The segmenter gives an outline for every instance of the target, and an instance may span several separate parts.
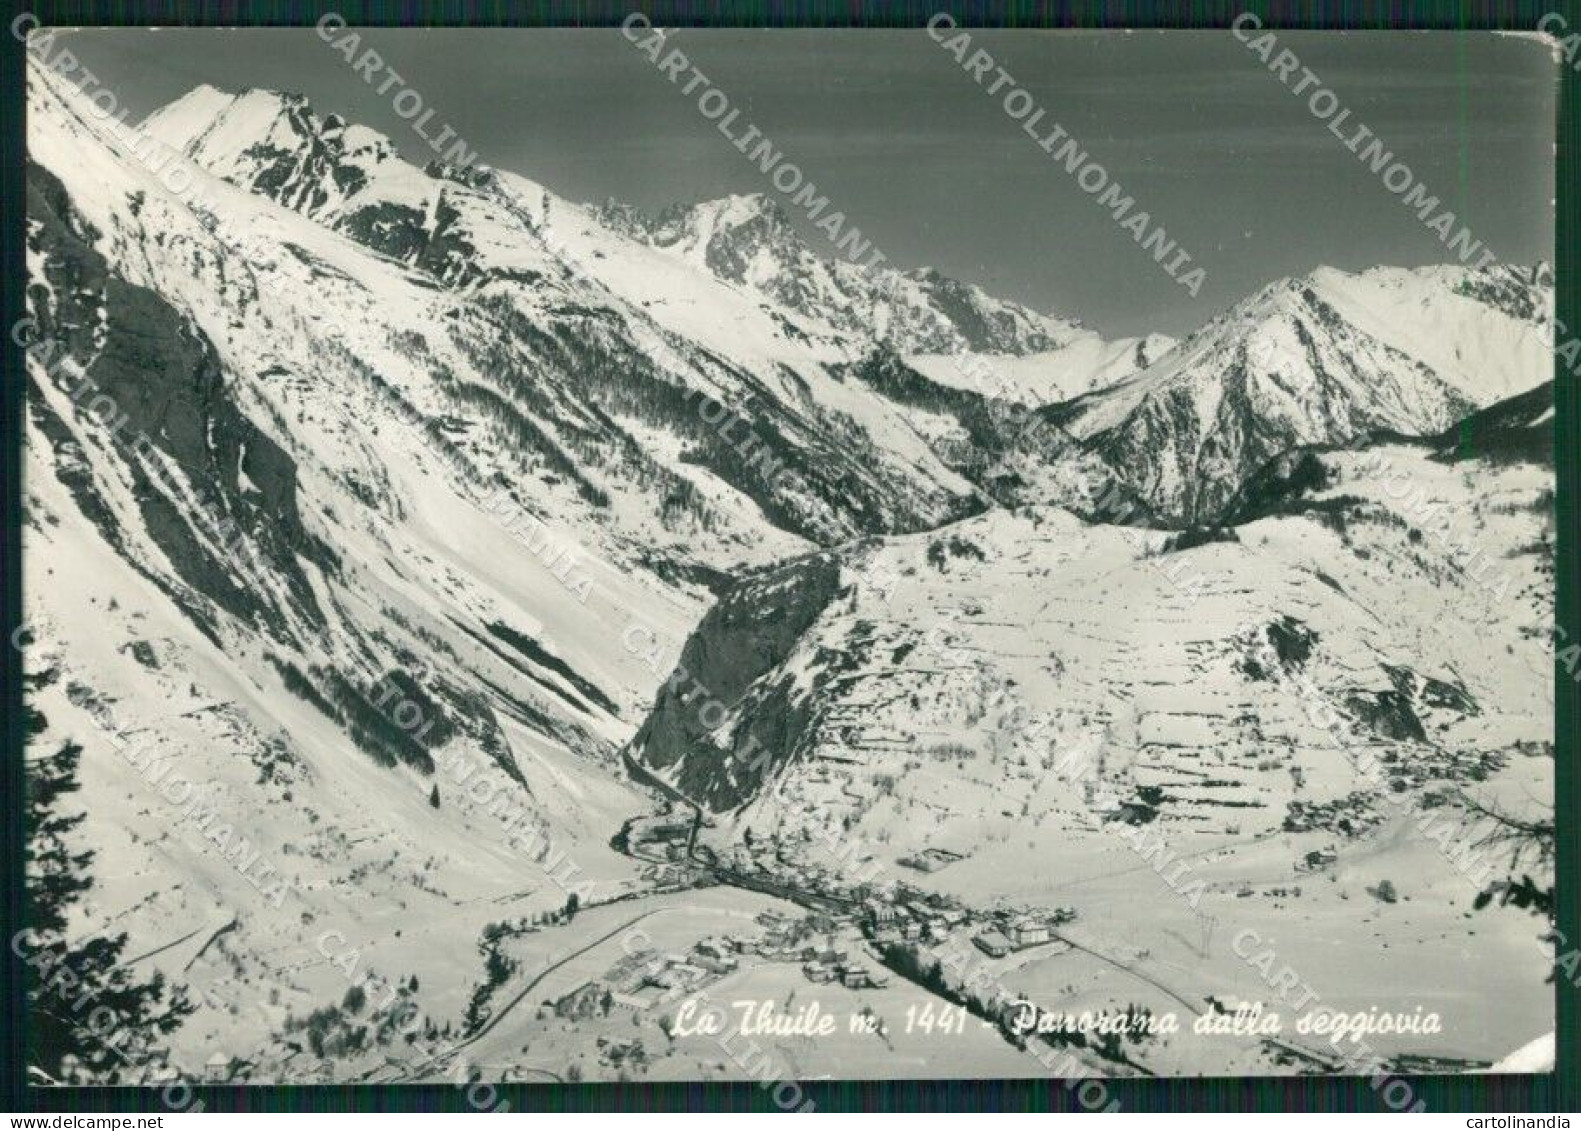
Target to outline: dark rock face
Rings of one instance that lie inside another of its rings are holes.
[[[363,167],[349,160],[345,122],[335,115],[318,120],[303,94],[279,94],[276,132],[296,138],[295,144],[283,146],[260,142],[243,152],[254,171],[243,187],[313,217],[331,201],[331,187],[344,197],[362,188],[368,177]],[[396,155],[395,147],[382,137],[361,159],[375,165]]]
[[[1393,690],[1385,691],[1353,692],[1345,698],[1345,706],[1352,716],[1380,736],[1388,739],[1426,741],[1426,733],[1407,696]]]
[[[407,263],[448,286],[465,287],[478,281],[485,274],[476,261],[476,249],[459,223],[460,214],[446,198],[443,191],[437,187],[432,223],[425,213],[415,208],[386,201],[365,205],[351,211],[336,222],[336,229],[358,242],[394,259]]]
[[[1545,263],[1540,263],[1529,269],[1506,266],[1498,267],[1467,280],[1457,288],[1456,292],[1523,320],[1536,320],[1541,314],[1538,296],[1533,292],[1540,288],[1553,287],[1553,275],[1551,267]]]
[[[794,703],[787,685],[760,686],[759,681],[791,656],[801,638],[835,598],[839,588],[839,564],[831,555],[818,554],[746,580],[729,589],[705,617],[684,648],[677,671],[660,691],[654,709],[630,747],[638,763],[661,775],[680,765],[676,786],[687,797],[713,812],[736,808],[750,800],[773,771],[793,756],[807,723],[806,707]],[[742,720],[727,734],[718,733],[723,707]]]
[[[343,233],[360,243],[393,259],[408,262],[420,256],[426,243],[426,234],[423,229],[424,215],[416,209],[387,202],[380,202],[359,209],[341,221],[338,226]]]
[[[1224,522],[1229,525],[1242,525],[1272,514],[1287,513],[1296,508],[1305,496],[1320,492],[1329,486],[1334,477],[1332,470],[1326,466],[1315,449],[1305,447],[1276,456],[1243,484],[1234,501],[1227,507]]]
[[[30,298],[41,350],[51,352],[50,370],[73,397],[77,417],[101,429],[127,467],[145,526],[187,587],[233,616],[285,638],[289,633],[286,611],[248,582],[243,560],[276,574],[289,591],[293,615],[322,626],[323,616],[299,559],[334,571],[335,555],[305,529],[297,506],[295,462],[245,415],[232,398],[213,346],[158,295],[115,276],[89,242],[95,234],[74,215],[57,181],[44,169],[29,169],[29,219],[34,221],[33,247],[43,255],[45,287],[35,283]],[[124,545],[90,475],[73,477],[64,449],[70,435],[62,422],[43,423],[52,414],[37,396],[33,415],[56,444],[57,462],[68,483],[114,546]],[[81,382],[62,376],[58,364],[68,357],[84,368]],[[201,627],[212,634],[212,617],[194,614]],[[178,602],[193,614],[191,597]],[[175,480],[179,474],[192,497]]]
[[[1047,334],[1038,332],[1022,335],[1009,311],[1003,308],[985,308],[969,286],[933,270],[923,270],[913,276],[938,311],[947,319],[971,350],[982,353],[1014,353],[1037,352],[1055,349],[1059,343]]]
[[[1446,710],[1465,715],[1480,715],[1480,707],[1466,689],[1456,683],[1422,675],[1408,668],[1383,665],[1397,692],[1411,701],[1419,711]]]
[[[1267,641],[1268,649],[1264,649],[1261,641],[1254,636],[1251,648],[1241,656],[1237,666],[1246,677],[1254,681],[1265,682],[1276,678],[1280,668],[1287,672],[1301,669],[1311,656],[1318,639],[1318,634],[1296,618],[1285,616],[1266,625],[1260,634]]]
[[[1304,664],[1311,654],[1318,635],[1297,619],[1287,616],[1267,626],[1267,636],[1282,664],[1288,666]]]

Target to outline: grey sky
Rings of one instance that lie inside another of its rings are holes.
[[[975,37],[1108,171],[1209,273],[1197,299],[1171,280],[957,64],[921,31],[684,30],[672,38],[743,113],[735,131],[754,123],[899,267],[931,266],[1044,310],[1077,317],[1107,334],[1187,331],[1270,280],[1327,264],[1348,269],[1451,261],[1441,242],[1228,32],[986,32]],[[644,207],[773,189],[687,97],[612,30],[379,30],[362,35],[436,111],[433,128],[448,122],[488,163],[524,174],[575,200],[621,199]],[[1545,47],[1531,40],[1483,33],[1358,33],[1292,33],[1280,36],[1473,232],[1507,262],[1551,259],[1556,70]],[[254,86],[304,92],[320,112],[334,111],[382,130],[418,161],[431,155],[393,108],[311,30],[114,30],[73,33],[72,50],[140,116],[202,82],[233,90]]]

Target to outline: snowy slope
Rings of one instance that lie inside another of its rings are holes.
[[[535,388],[533,426],[550,434],[566,463],[575,468],[591,455],[579,446],[597,445],[607,466],[643,461],[654,445],[632,445],[633,434],[657,430],[671,458],[644,473],[681,481],[655,502],[697,511],[722,495],[745,496],[726,506],[761,509],[760,521],[821,542],[864,531],[917,528],[977,508],[975,489],[943,467],[886,401],[831,379],[825,365],[848,360],[856,346],[819,324],[808,325],[708,271],[611,229],[593,211],[560,199],[521,177],[481,168],[461,173],[435,164],[422,171],[393,156],[387,144],[347,141],[355,129],[332,117],[320,119],[296,97],[255,91],[224,101],[193,95],[151,116],[146,126],[216,174],[295,210],[444,284],[462,304],[457,320],[481,311],[493,325],[471,337],[488,343],[508,334],[514,351],[529,354],[521,379],[542,386],[545,369],[563,368],[552,397]],[[575,407],[591,398],[611,420]],[[610,430],[638,416],[639,428]],[[721,516],[706,513],[699,521],[720,525]],[[598,481],[601,493],[620,489]]]
[[[1147,367],[1175,346],[1174,340],[1163,335],[1108,340],[1090,331],[1082,331],[1057,349],[1029,353],[1018,356],[967,352],[944,354],[915,354],[906,358],[913,367],[936,382],[956,387],[1003,390],[996,395],[1022,404],[1039,405],[1068,400],[1120,381]]]
[[[759,193],[672,207],[654,217],[615,202],[606,203],[598,217],[611,227],[762,296],[797,316],[847,335],[875,338],[901,354],[944,354],[964,351],[1016,355],[1057,349],[1088,334],[1072,321],[1038,313],[927,268],[907,273],[888,267],[859,265],[867,256],[844,254],[832,244],[827,255],[819,254],[795,230],[781,204]]]

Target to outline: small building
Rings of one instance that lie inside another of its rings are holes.
[[[859,989],[871,987],[874,983],[866,967],[854,964],[844,968],[841,977],[842,984],[848,989]]]
[[[973,937],[973,943],[983,952],[993,958],[1001,958],[1007,955],[1013,949],[1009,940],[997,930],[990,929]]]
[[[738,960],[732,955],[717,955],[699,952],[695,954],[692,961],[697,966],[715,975],[722,976],[732,972],[738,968]]]
[[[628,967],[617,971],[608,972],[616,992],[631,994],[636,992],[651,983],[652,967],[645,963],[635,963]]]
[[[611,993],[611,1003],[614,1008],[634,1013],[640,1013],[651,1007],[658,999],[658,993],[650,986],[647,990],[639,993],[615,992]]]
[[[708,971],[694,964],[683,961],[670,966],[654,975],[651,980],[653,984],[665,989],[686,992],[696,989],[710,980]]]
[[[224,1082],[229,1080],[236,1067],[236,1061],[231,1055],[217,1051],[211,1055],[206,1063],[205,1072],[206,1079],[210,1082]]]
[[[1017,947],[1026,947],[1041,944],[1050,941],[1051,935],[1046,923],[1030,917],[1025,917],[1012,921],[1007,928],[1010,940]]]

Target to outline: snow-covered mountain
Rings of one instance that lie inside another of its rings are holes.
[[[726,854],[754,835],[796,866],[801,842],[834,821],[908,851],[938,836],[984,857],[1010,852],[1001,815],[1025,803],[1094,827],[1110,809],[1039,769],[1062,743],[1101,737],[1104,781],[1138,812],[1263,833],[1354,799],[1359,786],[1299,717],[1298,671],[1407,765],[1412,790],[1508,763],[1538,716],[1505,668],[1531,660],[1536,636],[1477,668],[1460,644],[1423,659],[1434,601],[1476,597],[1366,470],[1381,451],[1509,555],[1522,603],[1543,603],[1541,392],[1502,401],[1453,437],[1348,451],[1308,451],[1384,431],[1423,437],[1532,384],[1548,280],[1508,271],[1324,272],[1267,290],[1179,344],[1158,335],[1116,341],[929,271],[869,270],[817,252],[764,197],[735,197],[646,217],[616,205],[584,207],[510,172],[410,165],[387,138],[275,92],[197,89],[128,131],[36,64],[28,81],[28,307],[40,345],[28,355],[26,486],[30,703],[44,718],[39,744],[84,743],[81,794],[102,868],[80,930],[124,929],[150,964],[203,989],[204,1008],[173,1040],[183,1063],[254,1041],[280,1055],[307,1016],[346,992],[320,945],[336,931],[385,976],[407,978],[428,1018],[460,1019],[487,975],[456,949],[499,925],[654,889],[654,872],[611,844],[624,822],[653,810],[649,773],[721,816],[709,839]],[[716,720],[672,675],[678,658],[726,712]],[[1238,524],[1215,542],[1162,529],[1212,519]],[[1032,746],[1016,733],[1023,708],[1051,714]],[[190,782],[207,819],[168,795],[175,778]],[[1252,674],[1267,641],[1287,667]]]
[[[512,174],[411,167],[377,133],[313,114],[300,97],[255,90],[233,96],[202,87],[150,117],[147,129],[219,176],[269,197],[451,285],[497,291],[541,317],[539,279],[555,280],[580,305],[612,292],[635,320],[649,319],[749,368],[771,368],[769,396],[782,404],[803,395],[796,377],[827,394],[822,367],[875,347],[897,355],[930,381],[1021,405],[1067,401],[1044,414],[1120,474],[1153,515],[1182,524],[1209,523],[1249,473],[1291,444],[1343,442],[1378,430],[1431,434],[1468,411],[1542,382],[1547,359],[1536,326],[1549,313],[1549,278],[1508,268],[1377,269],[1355,276],[1329,269],[1272,284],[1178,344],[1163,336],[1108,341],[1068,319],[1037,313],[933,272],[869,268],[815,250],[795,231],[781,205],[758,193],[677,207],[652,218],[618,203],[586,210]],[[820,531],[904,530],[974,507],[972,485],[949,477],[903,437],[918,424],[880,404],[814,396],[828,409],[876,434],[859,478],[876,479],[859,516],[829,514],[841,492],[811,481],[798,499],[768,498],[753,477],[724,475],[766,509],[771,521],[821,542]],[[918,470],[924,475],[899,493],[927,496],[888,514],[881,498]],[[814,463],[839,462],[856,475],[839,442],[822,449]],[[765,433],[779,434],[802,413],[793,405],[789,420],[765,420]],[[754,390],[726,381],[726,402],[745,400]],[[908,467],[884,468],[891,446]]]
[[[283,204],[508,315],[511,323],[558,329],[556,346],[579,370],[562,399],[581,398],[586,384],[621,377],[615,400],[643,399],[658,433],[637,432],[644,450],[621,455],[639,461],[647,451],[681,458],[682,490],[731,509],[756,506],[771,524],[820,544],[863,533],[925,528],[1006,497],[1001,459],[1025,429],[1030,405],[1124,375],[1173,344],[1162,336],[1109,342],[1073,322],[1039,314],[932,273],[862,268],[818,255],[794,232],[780,207],[758,196],[728,198],[650,218],[613,204],[585,210],[516,175],[481,169],[462,174],[437,165],[418,171],[362,129],[315,116],[297,97],[256,91],[233,97],[202,88],[150,117],[147,129],[230,181]],[[1089,496],[1044,471],[1072,457],[1064,440],[1058,452],[1038,448],[1012,474],[1042,481],[1045,496],[1079,508]],[[640,371],[672,358],[695,373],[645,389]],[[899,360],[909,369],[904,381],[880,380]],[[597,425],[579,420],[566,425],[597,436]],[[589,308],[608,312],[587,333]],[[696,388],[729,409],[703,405]],[[647,530],[654,541],[686,542]]]
[[[617,202],[606,203],[600,215],[613,226],[809,319],[824,322],[847,335],[876,337],[901,354],[956,354],[962,351],[1016,355],[1053,350],[1081,336],[1081,327],[1072,321],[1043,315],[927,269],[907,273],[888,267],[865,267],[831,246],[831,255],[818,254],[795,230],[783,206],[762,194],[749,194],[672,207],[653,217]]]
[[[970,388],[987,387],[998,397],[1014,403],[1038,406],[1068,400],[1113,384],[1153,364],[1176,345],[1175,340],[1159,333],[1136,338],[1106,339],[1090,330],[1079,330],[1056,348],[1019,355],[973,351],[937,354],[909,354],[906,361],[934,382],[953,387]]]
[[[184,152],[212,174],[253,188],[288,207],[315,216],[337,214],[376,175],[387,172],[398,159],[396,147],[382,134],[331,115],[320,121],[302,95],[251,88],[235,95],[203,84],[149,116],[140,128],[173,149]]]
[[[469,237],[481,226],[464,223],[479,207],[479,197],[443,184],[449,176],[491,202],[521,209],[515,220],[540,225],[555,206],[570,207],[529,180],[484,169],[460,174],[437,164],[421,171],[402,160],[388,138],[330,115],[320,119],[300,96],[253,89],[234,96],[204,85],[150,116],[143,128],[213,173],[313,217],[400,258],[423,246],[416,260],[443,277],[466,278],[475,247]],[[590,214],[607,231],[663,250],[734,286],[759,295],[815,329],[883,340],[901,354],[955,354],[964,350],[1018,356],[1055,350],[1096,337],[1071,320],[1043,315],[927,269],[907,273],[883,267],[871,269],[816,253],[794,229],[781,205],[760,193],[673,207],[654,217],[611,201]],[[442,267],[435,262],[434,245],[454,254]]]
[[[603,449],[614,463],[648,463],[650,475],[676,481],[648,507],[709,507],[762,512],[757,519],[821,542],[867,530],[916,528],[977,507],[973,486],[947,471],[882,400],[828,378],[827,365],[848,360],[852,344],[711,276],[602,225],[594,212],[558,198],[526,179],[485,169],[460,172],[436,164],[419,170],[369,131],[315,115],[296,97],[255,90],[233,97],[202,88],[149,117],[147,129],[220,177],[299,212],[444,286],[457,296],[447,330],[492,352],[508,342],[509,357],[484,366],[512,371],[515,401],[532,395],[531,427],[560,449],[551,456],[575,479],[594,454],[568,451],[569,445]],[[635,424],[600,420],[603,412],[644,418]],[[482,313],[495,324],[469,333],[468,322]],[[609,487],[588,483],[595,496]]]
[[[835,245],[821,255],[795,230],[783,206],[762,194],[746,194],[688,205],[675,205],[654,217],[619,202],[606,202],[599,215],[613,227],[705,269],[815,323],[825,323],[844,336],[875,341],[939,385],[981,391],[1013,403],[1034,405],[1063,400],[1124,378],[1164,354],[1175,342],[1163,335],[1108,340],[1072,319],[1037,312],[926,268],[907,272],[884,266],[861,267]]]
[[[84,742],[83,800],[118,863],[97,904],[184,981],[213,987],[212,1009],[181,1031],[197,1050],[249,1002],[271,949],[308,953],[325,930],[366,937],[370,920],[409,915],[475,938],[488,922],[558,909],[572,886],[585,898],[608,899],[640,884],[639,865],[609,849],[610,835],[648,803],[613,760],[717,586],[733,575],[860,534],[929,528],[991,504],[914,429],[915,412],[849,373],[872,349],[598,223],[593,213],[506,174],[413,168],[369,130],[316,116],[293,96],[199,90],[152,116],[145,133],[108,124],[70,87],[35,65],[29,79],[29,299],[39,340],[28,367],[29,569],[29,608],[41,743]],[[447,961],[431,930],[378,930],[371,943],[386,974],[421,974],[425,1012],[454,1017],[481,971]],[[324,968],[279,971],[268,1016],[247,1021],[259,1037],[337,996],[338,973]],[[188,822],[155,788],[167,772],[120,756],[129,734],[192,784],[224,825]],[[236,859],[268,861],[268,895]]]
[[[1493,267],[1480,271],[1453,266],[1413,270],[1381,268],[1354,275],[1328,268],[1272,284],[1217,318],[1131,378],[1048,410],[1046,415],[1120,473],[1156,514],[1179,524],[1212,524],[1243,482],[1274,455],[1298,445],[1344,443],[1379,431],[1422,436],[1436,433],[1471,411],[1542,384],[1553,367],[1540,330],[1551,315],[1551,276],[1546,270]]]

